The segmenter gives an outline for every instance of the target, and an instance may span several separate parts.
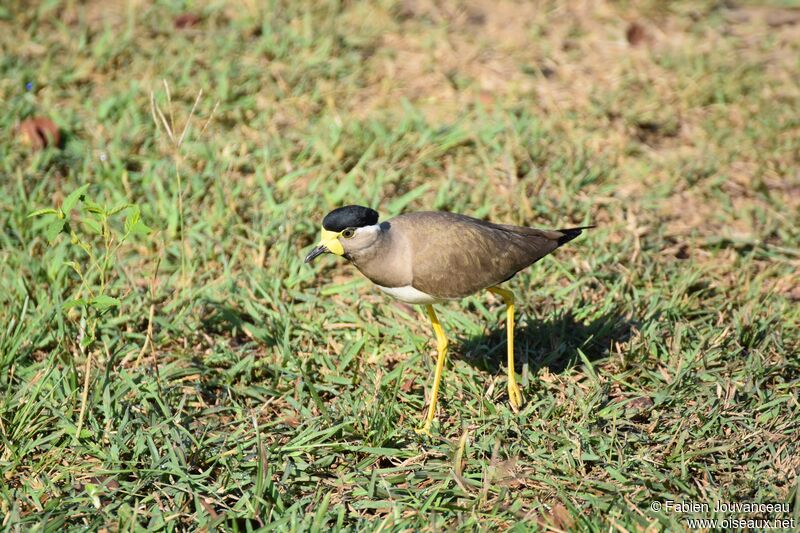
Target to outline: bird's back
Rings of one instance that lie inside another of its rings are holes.
[[[445,212],[418,212],[401,215],[389,220],[390,231],[397,231],[407,240],[413,266],[413,288],[438,298],[449,299],[461,298],[505,281],[579,234],[581,229],[552,231],[516,226],[495,224],[463,215]]]

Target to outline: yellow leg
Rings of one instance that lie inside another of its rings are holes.
[[[448,346],[448,341],[432,305],[426,305],[426,310],[433,326],[437,341],[437,350],[438,354],[432,391],[429,408],[423,426],[416,431],[420,434],[430,435],[430,429],[434,418],[439,388]]]
[[[490,287],[489,291],[502,297],[507,307],[507,345],[508,387],[509,402],[515,411],[521,407],[522,403],[522,397],[521,392],[516,382],[516,377],[514,363],[514,296],[511,291],[498,287]]]

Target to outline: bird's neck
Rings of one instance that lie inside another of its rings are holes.
[[[378,233],[375,243],[366,249],[358,252],[351,257],[352,263],[372,282],[384,287],[396,287],[410,285],[412,278],[411,266],[407,258],[407,246],[403,239],[386,228],[382,228]]]
[[[391,248],[392,236],[390,232],[378,226],[375,235],[375,241],[367,247],[363,249],[351,252],[349,258],[352,263],[360,269],[362,265],[367,265],[380,258],[387,250]]]

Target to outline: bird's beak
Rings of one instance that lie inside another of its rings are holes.
[[[318,245],[306,256],[304,262],[309,263],[313,261],[317,256],[330,252],[326,247],[322,245]]]
[[[322,229],[322,233],[320,242],[306,257],[304,261],[305,263],[309,263],[323,253],[332,253],[341,256],[344,254],[344,249],[338,238],[340,233]]]

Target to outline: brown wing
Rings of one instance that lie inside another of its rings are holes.
[[[503,282],[524,268],[556,249],[564,235],[560,232],[494,224],[462,215],[442,212],[420,212],[399,216],[389,222],[392,226],[396,225],[409,240],[413,259],[413,288],[439,298],[460,298]]]

